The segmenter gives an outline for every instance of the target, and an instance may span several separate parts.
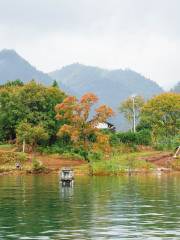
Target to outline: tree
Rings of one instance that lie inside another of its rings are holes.
[[[46,87],[41,84],[36,83],[35,81],[32,81],[23,85],[8,85],[0,88],[0,126],[1,138],[7,140],[16,138],[16,128],[20,122],[27,122],[33,125],[38,125],[41,121],[41,124],[46,130],[49,136],[49,143],[55,141],[56,137],[57,130],[59,129],[61,123],[55,119],[56,112],[55,114],[54,108],[58,103],[62,102],[66,95],[59,88],[51,87]]]
[[[133,101],[132,97],[130,97],[121,103],[120,108],[119,106],[119,111],[124,114],[124,116],[131,125],[133,126],[133,118],[134,112],[135,110],[135,119],[137,123],[139,120],[141,111],[143,106],[145,102],[143,98],[144,97],[139,96],[135,96],[134,99],[134,110],[133,108]]]
[[[32,148],[33,152],[36,148],[37,144],[41,141],[46,140],[48,139],[48,135],[45,129],[40,125],[38,125],[34,126],[26,122],[23,122],[19,124],[16,130],[17,142],[19,143],[23,143],[23,150],[25,150],[25,143],[29,144]]]
[[[152,132],[155,137],[160,136],[173,136],[179,133],[180,131],[180,94],[172,93],[163,93],[150,99],[144,106],[142,110],[141,118],[141,122],[143,122],[148,125],[151,126]]]
[[[59,85],[58,87],[58,82],[55,80],[54,79],[52,86],[53,87],[57,87],[58,89]]]
[[[19,80],[21,79],[17,79],[13,81],[8,81],[8,82],[2,85],[0,85],[0,87],[7,87],[10,86],[8,87],[13,86],[23,86],[24,85],[23,81]]]
[[[62,103],[57,105],[55,109],[57,113],[56,118],[59,120],[64,121],[64,125],[59,129],[58,135],[61,136],[66,135],[70,136],[70,138],[74,146],[81,148],[86,152],[91,149],[95,151],[98,149],[108,150],[109,146],[109,141],[108,136],[104,134],[96,127],[99,122],[103,122],[113,115],[113,112],[111,108],[105,105],[103,105],[95,109],[95,114],[90,121],[90,114],[93,104],[97,103],[98,99],[95,95],[91,93],[87,93],[78,100],[75,96],[70,96],[64,99]]]

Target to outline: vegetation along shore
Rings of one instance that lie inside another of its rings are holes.
[[[180,156],[173,157],[175,150],[180,144],[180,94],[170,92],[157,95],[146,101],[142,96],[136,96],[130,97],[120,104],[118,111],[122,113],[131,127],[129,131],[123,132],[119,131],[110,123],[111,119],[116,113],[108,105],[98,105],[98,97],[92,93],[86,93],[79,99],[74,96],[70,96],[61,90],[55,80],[53,85],[48,87],[38,83],[34,80],[27,83],[17,80],[0,85],[0,174],[31,174],[57,172],[64,166],[72,167],[75,171],[75,175],[114,175],[163,171],[167,172],[180,170]]]

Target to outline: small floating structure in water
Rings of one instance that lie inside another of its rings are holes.
[[[73,169],[69,168],[62,168],[60,172],[60,180],[62,184],[62,186],[73,186],[74,180],[74,173]]]

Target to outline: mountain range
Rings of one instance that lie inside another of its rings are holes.
[[[5,49],[0,52],[0,84],[3,84],[9,80],[21,79],[24,82],[34,79],[41,83],[43,83],[47,85],[51,85],[54,79],[58,82],[60,87],[66,92],[70,94],[76,95],[78,97],[82,96],[85,92],[92,92],[96,94],[100,99],[100,103],[104,103],[110,106],[117,112],[117,109],[120,103],[121,102],[133,94],[142,95],[147,99],[159,93],[163,92],[163,90],[158,84],[151,80],[146,78],[140,74],[136,72],[129,69],[121,70],[123,69],[112,70],[102,69],[97,67],[87,66],[77,63],[69,65],[48,74],[38,70],[19,55],[13,50],[9,50]],[[127,128],[127,124],[119,114],[111,120],[117,127],[122,129]]]
[[[0,52],[0,84],[2,84],[8,81],[19,79],[20,79],[24,82],[34,79],[42,83],[49,84],[53,81],[52,80],[49,76],[49,75],[42,72],[38,70],[30,64],[13,50],[12,50],[5,49]]]

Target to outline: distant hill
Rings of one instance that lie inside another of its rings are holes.
[[[50,77],[59,81],[69,88],[68,91],[73,93],[79,97],[80,96],[87,92],[92,92],[96,94],[99,98],[101,103],[105,103],[112,107],[116,111],[121,101],[122,101],[133,94],[142,95],[147,99],[164,91],[162,88],[152,80],[148,79],[136,72],[128,69],[126,70],[114,70],[110,71],[105,69],[77,64],[72,64],[61,69],[50,73],[49,74]],[[121,128],[128,127],[122,119],[122,115],[120,118],[119,115],[111,121]]]
[[[180,80],[174,87],[171,91],[173,92],[180,93]]]
[[[0,84],[2,84],[8,81],[13,80],[20,79],[24,82],[30,81],[30,80],[34,79],[38,81],[39,82],[46,84],[51,84],[52,80],[49,76],[49,75],[39,71],[24,59],[20,56],[13,50],[9,50],[5,49],[0,52]]]

